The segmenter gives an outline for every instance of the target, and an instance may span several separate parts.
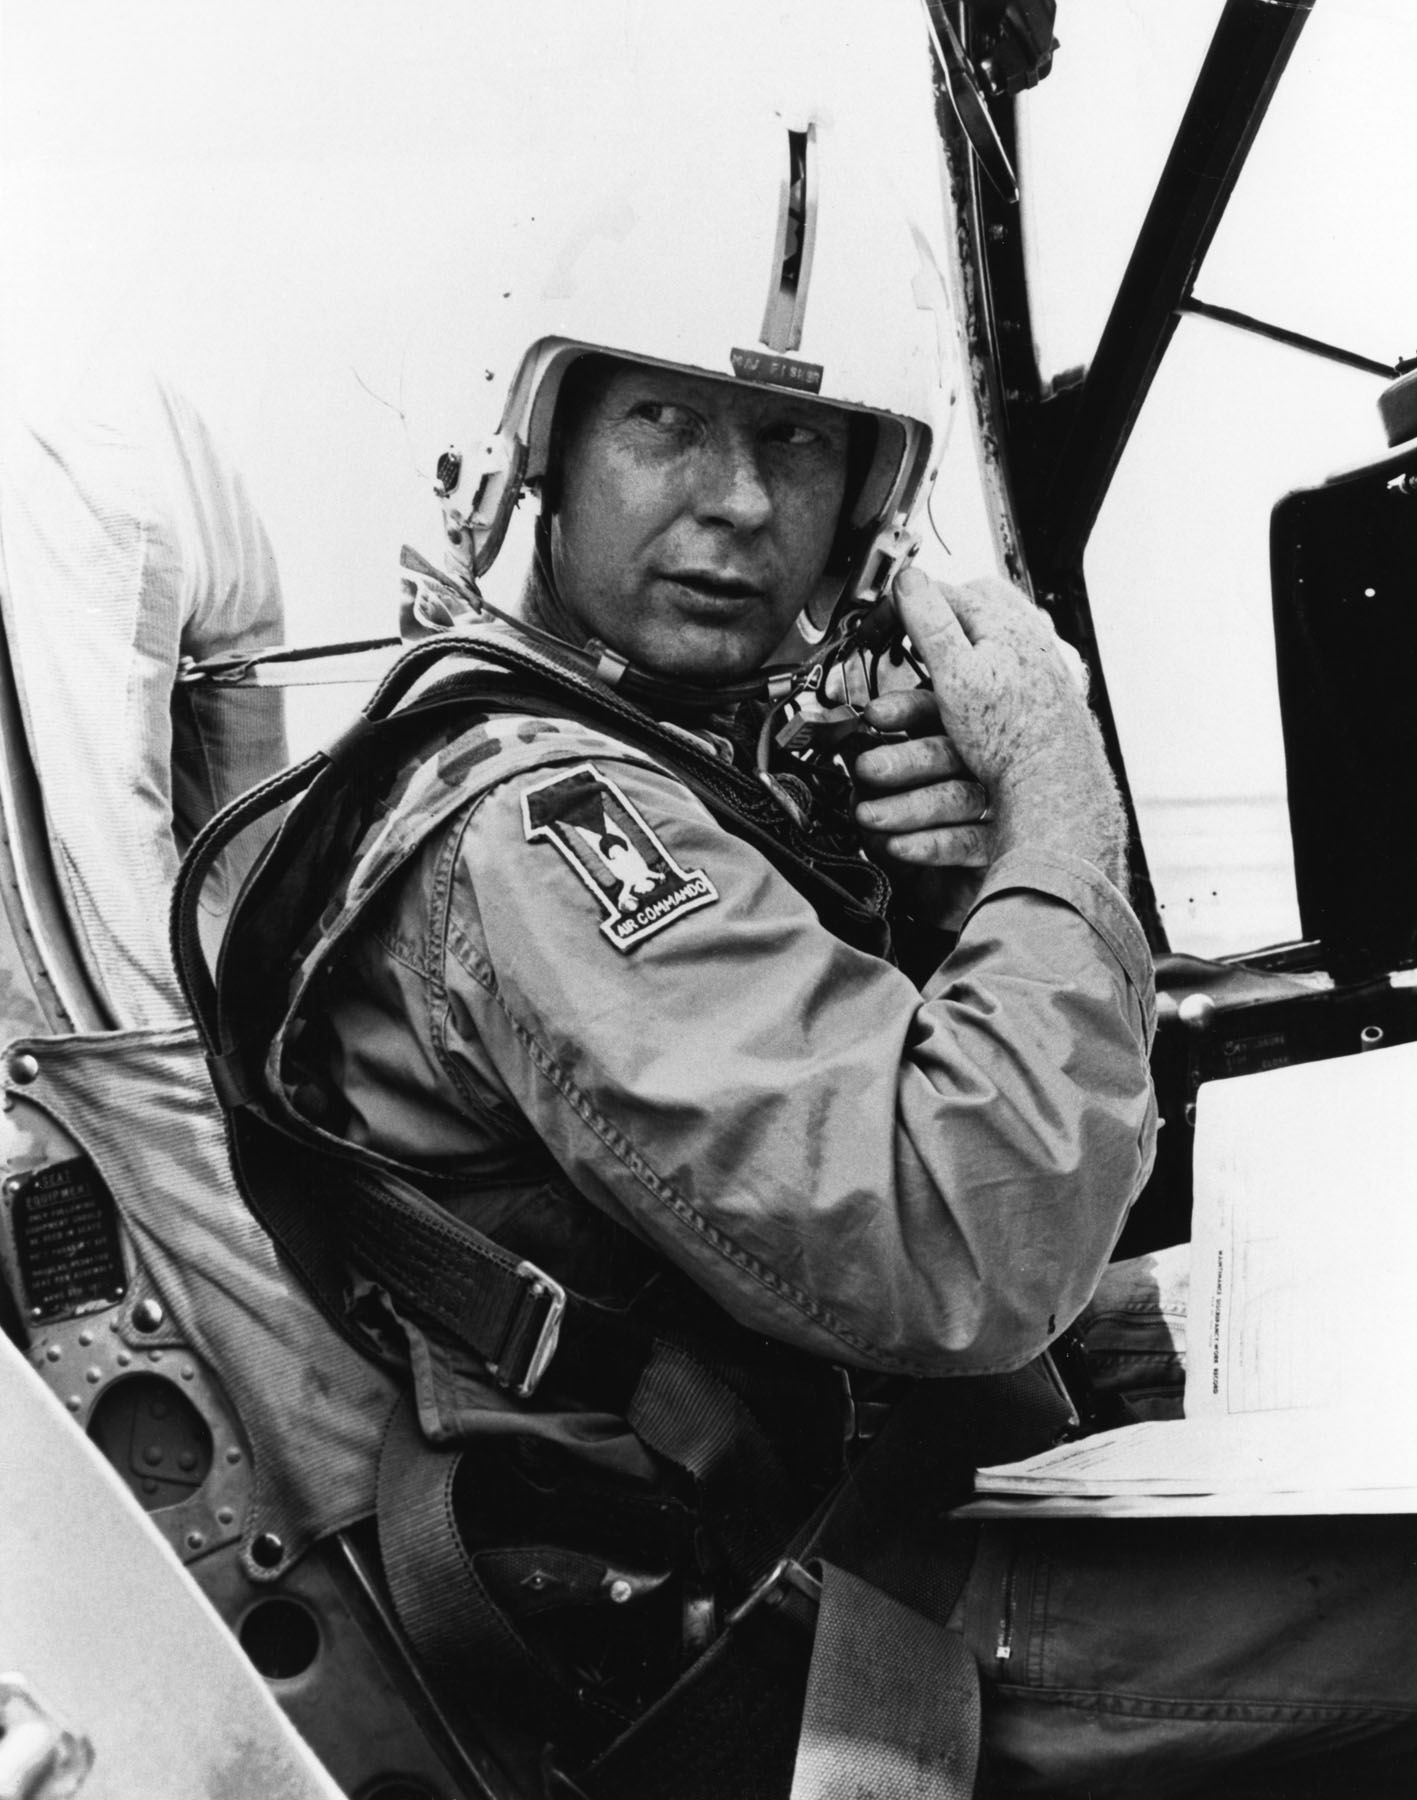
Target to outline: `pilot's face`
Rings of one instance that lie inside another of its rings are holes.
[[[769,658],[821,581],[830,552],[846,486],[848,415],[824,403],[627,363],[610,362],[587,378],[563,437],[558,499],[551,521],[552,566],[563,607],[573,625],[651,672],[690,681],[721,682],[747,675]]]

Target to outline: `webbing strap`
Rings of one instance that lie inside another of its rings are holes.
[[[976,1663],[963,1638],[830,1563],[823,1563],[821,1596],[790,1800],[968,1800],[973,1793],[979,1746],[979,1684]]]
[[[739,1581],[754,1582],[771,1566],[795,1520],[792,1487],[777,1451],[749,1407],[719,1374],[688,1348],[634,1324],[624,1314],[569,1291],[385,1171],[367,1170],[352,1161],[329,1164],[334,1182],[327,1205],[340,1218],[345,1245],[403,1307],[441,1328],[485,1360],[498,1384],[527,1397],[548,1365],[537,1350],[562,1348],[553,1365],[550,1386],[620,1412],[644,1444],[692,1479],[715,1523],[717,1535]]]
[[[533,1393],[557,1345],[568,1295],[544,1273],[392,1177],[344,1159],[327,1164],[332,1179],[326,1204],[340,1217],[344,1243],[353,1258],[375,1274],[403,1304],[444,1329],[483,1359],[498,1385],[526,1397]]]
[[[956,1787],[872,1787],[877,1772],[856,1760],[856,1783],[821,1790],[821,1800],[854,1800],[879,1793],[890,1800],[961,1800],[970,1793],[978,1741],[977,1695],[968,1648],[944,1626],[967,1578],[977,1541],[974,1529],[946,1521],[949,1510],[968,1494],[977,1450],[1013,1440],[1049,1385],[1025,1370],[1016,1376],[920,1384],[896,1410],[881,1435],[788,1549],[789,1556],[833,1572],[825,1585],[839,1587],[827,1613],[816,1732],[823,1745],[838,1735],[841,1723],[869,1749],[872,1738],[901,1728],[922,1747],[916,1758],[937,1779],[954,1770]],[[806,1800],[791,1791],[813,1643],[783,1563],[711,1647],[615,1744],[556,1791],[583,1800],[725,1800]],[[973,1409],[1003,1413],[1004,1430],[983,1438],[966,1427]],[[897,1684],[914,1688],[908,1718],[890,1715],[890,1690]],[[855,1587],[835,1581],[844,1564],[862,1572]],[[811,1752],[802,1777],[815,1779],[825,1758]],[[882,1704],[866,1709],[868,1679],[882,1688]],[[855,1603],[864,1587],[867,1597],[859,1620]]]
[[[543,1732],[574,1749],[584,1738],[574,1697],[530,1646],[489,1591],[457,1525],[454,1492],[464,1449],[432,1447],[421,1434],[415,1409],[407,1397],[395,1409],[382,1447],[378,1472],[377,1510],[380,1557],[399,1622],[436,1692],[457,1709],[483,1713],[510,1702],[522,1716],[539,1714]],[[623,1715],[607,1712],[600,1738],[623,1722]]]
[[[376,1501],[380,1547],[396,1615],[420,1662],[447,1704],[476,1711],[498,1703],[534,1724],[574,1761],[627,1727],[629,1717],[585,1691],[574,1693],[528,1642],[484,1575],[510,1569],[509,1552],[501,1547],[470,1549],[461,1530],[455,1492],[464,1449],[431,1446],[421,1433],[411,1397],[397,1407],[381,1453]],[[736,1573],[756,1578],[777,1553],[788,1524],[787,1479],[771,1443],[724,1382],[678,1346],[655,1339],[624,1414],[648,1447],[694,1477]],[[529,1580],[545,1579],[553,1564],[561,1604],[576,1604],[578,1586],[589,1596],[605,1570],[593,1558],[551,1547],[536,1547]],[[535,1612],[537,1589],[523,1580],[516,1614]]]
[[[774,1445],[742,1400],[686,1349],[658,1340],[624,1416],[642,1442],[692,1478],[738,1580],[756,1581],[772,1567],[795,1520],[791,1486]]]

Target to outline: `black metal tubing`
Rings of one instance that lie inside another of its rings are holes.
[[[1201,301],[1192,294],[1181,302],[1178,311],[1226,325],[1335,363],[1390,380],[1399,374],[1399,367],[1262,320],[1238,310]]]
[[[1026,542],[1035,537],[1041,472],[1052,465],[1072,392],[1041,402],[1018,208],[1007,205],[990,184],[977,178],[965,137],[946,100],[941,101],[936,115],[952,166],[970,171],[969,241],[964,248],[967,266],[981,268],[985,281],[969,320],[975,365],[992,373],[987,392],[978,397],[988,419],[1006,423],[1005,474],[1015,500],[1015,513]],[[1090,672],[1090,704],[1099,723],[1127,818],[1131,901],[1154,953],[1169,948],[1152,884],[1093,625],[1081,568],[1059,572],[1043,569],[1025,556],[1024,567],[1010,568],[1013,579],[1031,581],[1039,603],[1050,613],[1062,636],[1078,650]],[[1011,159],[1017,150],[1013,104],[994,104],[1000,134]]]
[[[1133,426],[1274,91],[1315,0],[1227,0],[1084,384],[1066,408],[1071,416],[1027,531],[1036,573],[1049,584],[1080,567],[1083,550]]]
[[[986,312],[1006,404],[1008,453],[1028,565],[1040,600],[1051,612],[1062,635],[1077,647],[1092,672],[1092,702],[1125,803],[1131,841],[1132,899],[1154,951],[1168,946],[1149,875],[1096,638],[1082,563],[1083,552],[1120,458],[1266,110],[1314,0],[1227,0],[1084,382],[1043,399],[1034,356],[1018,214],[975,184],[989,294]],[[1004,145],[1013,151],[1012,108],[995,106]]]

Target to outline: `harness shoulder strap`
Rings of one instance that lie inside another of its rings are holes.
[[[202,1034],[219,1098],[227,1108],[243,1106],[258,1093],[259,1075],[243,1067],[242,1058],[259,1039],[269,986],[314,922],[351,849],[341,822],[454,719],[490,710],[576,717],[612,733],[661,760],[731,831],[752,843],[813,903],[829,928],[861,949],[889,955],[888,884],[879,870],[859,857],[814,838],[788,819],[763,787],[684,733],[660,723],[599,684],[530,647],[501,639],[442,636],[414,645],[389,672],[355,722],[326,747],[255,788],[215,816],[196,838],[178,874],[171,912],[172,947],[179,978]],[[236,837],[283,806],[291,809],[249,876],[231,919],[214,981],[203,951],[199,928],[201,892],[217,860]],[[411,689],[445,659],[456,657],[465,663],[404,706]]]

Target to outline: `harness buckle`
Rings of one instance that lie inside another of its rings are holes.
[[[498,1386],[524,1399],[533,1395],[556,1351],[566,1303],[566,1291],[558,1282],[527,1260],[520,1263],[515,1273],[523,1281],[518,1304],[505,1333],[497,1360],[486,1364]]]
[[[771,1610],[799,1625],[810,1626],[814,1624],[821,1597],[822,1582],[793,1557],[783,1557],[765,1578],[730,1615],[727,1621],[728,1629],[736,1626],[760,1607]]]

